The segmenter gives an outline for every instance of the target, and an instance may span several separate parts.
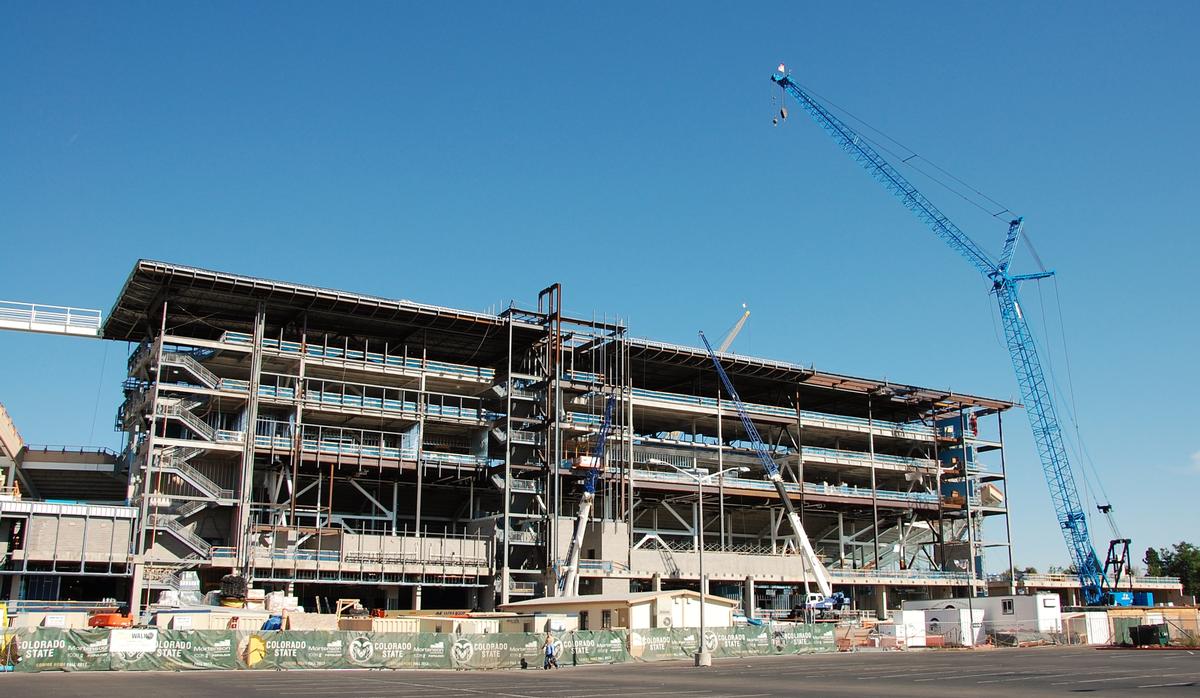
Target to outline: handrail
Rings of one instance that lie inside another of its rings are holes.
[[[935,434],[933,427],[922,424],[904,423],[893,422],[801,410],[800,415],[802,420],[835,422],[862,427],[873,427],[879,431],[905,432],[931,437]],[[693,406],[717,408],[719,402],[716,398],[697,396],[638,388],[634,388],[632,393],[635,398],[643,398]],[[798,413],[792,408],[761,404],[744,403],[747,412],[795,418]],[[729,406],[729,402],[725,400],[724,405]]]
[[[209,543],[184,527],[171,515],[160,513],[152,513],[149,518],[149,522],[152,528],[159,528],[167,530],[198,552],[208,556],[212,547]]]
[[[192,466],[186,463],[184,458],[177,457],[174,453],[165,451],[159,465],[164,469],[173,469],[198,488],[217,499],[233,499],[234,495],[232,490],[223,488]]]
[[[319,427],[305,426],[300,446],[304,452],[338,455],[356,456],[375,459],[417,460],[418,450],[409,435],[392,432],[365,432],[371,434],[400,436],[410,443],[397,446],[358,443],[351,438],[337,436],[336,431],[356,432],[360,430],[346,430],[336,427]],[[422,462],[456,464],[475,466],[491,464],[491,460],[486,457],[426,450],[422,450],[420,454]],[[259,434],[255,436],[255,445],[264,448],[292,448],[292,438],[284,434]],[[315,430],[334,432],[327,436]],[[286,424],[281,422],[271,422],[275,424]],[[260,425],[268,420],[260,420]]]
[[[828,495],[871,498],[871,488],[861,488],[854,486],[804,482],[804,493],[818,495]],[[875,498],[937,504],[941,499],[938,494],[925,492],[906,492],[886,490],[875,490]],[[634,469],[633,480],[673,482],[694,485],[694,481],[689,476],[673,472]],[[724,481],[724,487],[774,491],[775,487],[771,482],[746,478],[726,477]],[[800,486],[794,483],[785,483],[785,488],[790,492],[800,493]],[[975,496],[973,503],[979,498]]]
[[[1016,577],[1018,581],[1029,583],[1068,583],[1078,585],[1078,576],[1073,574],[1041,573],[1024,573],[1018,572]],[[1177,585],[1181,584],[1180,578],[1171,576],[1140,576],[1136,577],[1123,577],[1121,584],[1124,588],[1127,584],[1135,587],[1139,584],[1162,584]]]
[[[303,354],[316,358],[330,359],[359,362],[439,373],[490,381],[494,380],[495,371],[487,368],[433,360],[423,360],[416,357],[398,356],[376,352],[369,352],[312,344],[305,344],[269,338],[263,338],[263,348],[288,354]],[[251,334],[228,331],[221,336],[221,342],[242,345],[248,345],[254,343]]]
[[[190,411],[178,404],[168,404],[160,402],[156,404],[156,411],[162,416],[172,416],[177,417],[204,438],[209,441],[217,441],[217,431]]]
[[[805,462],[826,462],[844,460],[854,460],[869,464],[872,459],[872,455],[866,452],[805,446],[803,452]],[[901,465],[907,467],[923,467],[932,468],[937,467],[937,461],[930,459],[899,456],[878,453],[874,455],[875,462]],[[635,449],[634,461],[643,462],[648,458],[664,459],[663,454],[655,454],[651,457],[646,449]],[[680,466],[691,465],[692,456],[688,455],[686,463],[675,463]],[[747,449],[735,447],[729,447],[728,451],[739,452]],[[787,453],[782,455],[795,455],[794,451],[789,448]]]
[[[103,317],[99,310],[0,300],[0,326],[15,324],[24,326],[19,328],[9,327],[11,329],[25,329],[33,331],[48,331],[47,327],[53,327],[55,331],[67,334],[84,334],[99,335]]]
[[[169,352],[163,351],[162,356],[163,363],[181,366],[191,373],[209,388],[216,389],[221,385],[221,380],[218,376],[187,353],[177,352]]]

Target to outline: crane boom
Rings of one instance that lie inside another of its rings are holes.
[[[730,331],[722,341],[718,348],[718,352],[726,352],[743,328],[750,315],[750,311],[746,308],[743,313]],[[745,308],[744,303],[742,308]]]
[[[786,92],[855,160],[945,242],[991,281],[1005,329],[1006,341],[1053,504],[1086,601],[1090,605],[1103,603],[1108,584],[1091,541],[1085,512],[1082,507],[1064,444],[1061,428],[1034,340],[1020,307],[1017,285],[1022,281],[1047,277],[1054,272],[1011,276],[1009,268],[1023,226],[1020,218],[1011,221],[1000,260],[995,261],[922,194],[858,133],[831,113],[785,73],[779,71],[771,79]]]
[[[716,352],[702,331],[700,336],[724,387],[734,405],[755,453],[766,472],[768,478],[774,485],[793,531],[799,551],[807,565],[812,571],[815,583],[822,594],[827,597],[832,596],[832,585],[830,577],[823,563],[818,559],[799,517],[793,506],[777,464],[768,451],[757,429],[750,418],[740,397],[720,362]]]
[[[558,579],[558,588],[560,595],[573,596],[578,595],[579,576],[579,559],[582,541],[590,515],[606,449],[606,444],[611,426],[616,396],[611,394],[607,399],[603,418],[597,436],[597,441],[591,455],[577,460],[577,466],[585,469],[583,490],[578,507],[576,520],[566,562]]]

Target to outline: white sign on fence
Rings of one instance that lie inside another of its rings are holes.
[[[137,629],[112,629],[110,637],[110,652],[123,654],[152,653],[158,652],[158,629]]]

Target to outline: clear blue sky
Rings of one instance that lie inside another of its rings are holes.
[[[0,12],[0,298],[109,309],[134,260],[143,257],[474,309],[533,301],[537,288],[562,280],[568,311],[622,316],[639,335],[692,344],[699,327],[716,333],[730,326],[744,301],[754,313],[736,349],[822,368],[1008,398],[1017,390],[983,281],[835,147],[797,108],[782,128],[772,128],[772,68],[786,60],[798,79],[1024,215],[1042,258],[1058,272],[1074,390],[1087,445],[1137,550],[1197,537],[1200,462],[1197,395],[1197,131],[1200,115],[1195,3],[810,4],[648,3],[468,3],[433,9],[398,3],[9,3]],[[0,395],[30,442],[111,445],[125,345],[8,333],[0,335]],[[1009,420],[1011,489],[1018,562],[1043,567],[1068,562],[1022,414]],[[933,184],[915,180],[978,240],[995,250],[1005,229]],[[1035,287],[1025,301],[1041,333]],[[1049,319],[1053,347],[1061,347],[1056,312]],[[1065,385],[1065,360],[1057,350],[1053,368]],[[1108,527],[1092,520],[1101,545]]]

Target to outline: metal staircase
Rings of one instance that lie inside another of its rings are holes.
[[[161,357],[163,365],[170,365],[180,367],[190,373],[209,389],[218,389],[220,385],[220,378],[187,353],[179,352],[164,352]]]
[[[164,450],[160,456],[159,466],[162,470],[175,473],[199,491],[217,501],[229,501],[234,499],[234,492],[230,489],[223,488],[188,463],[191,458],[202,452],[203,449],[170,447]]]
[[[208,441],[217,441],[217,436],[216,430],[201,419],[191,411],[191,406],[196,406],[203,403],[197,403],[193,401],[165,402],[160,401],[156,407],[157,416],[170,417],[178,419],[199,436]]]
[[[176,513],[179,519],[184,519],[208,507],[211,502],[200,500],[190,500],[176,508]]]
[[[204,558],[208,557],[211,551],[211,545],[181,524],[174,514],[158,513],[153,513],[148,516],[147,523],[149,528],[168,532]]]

